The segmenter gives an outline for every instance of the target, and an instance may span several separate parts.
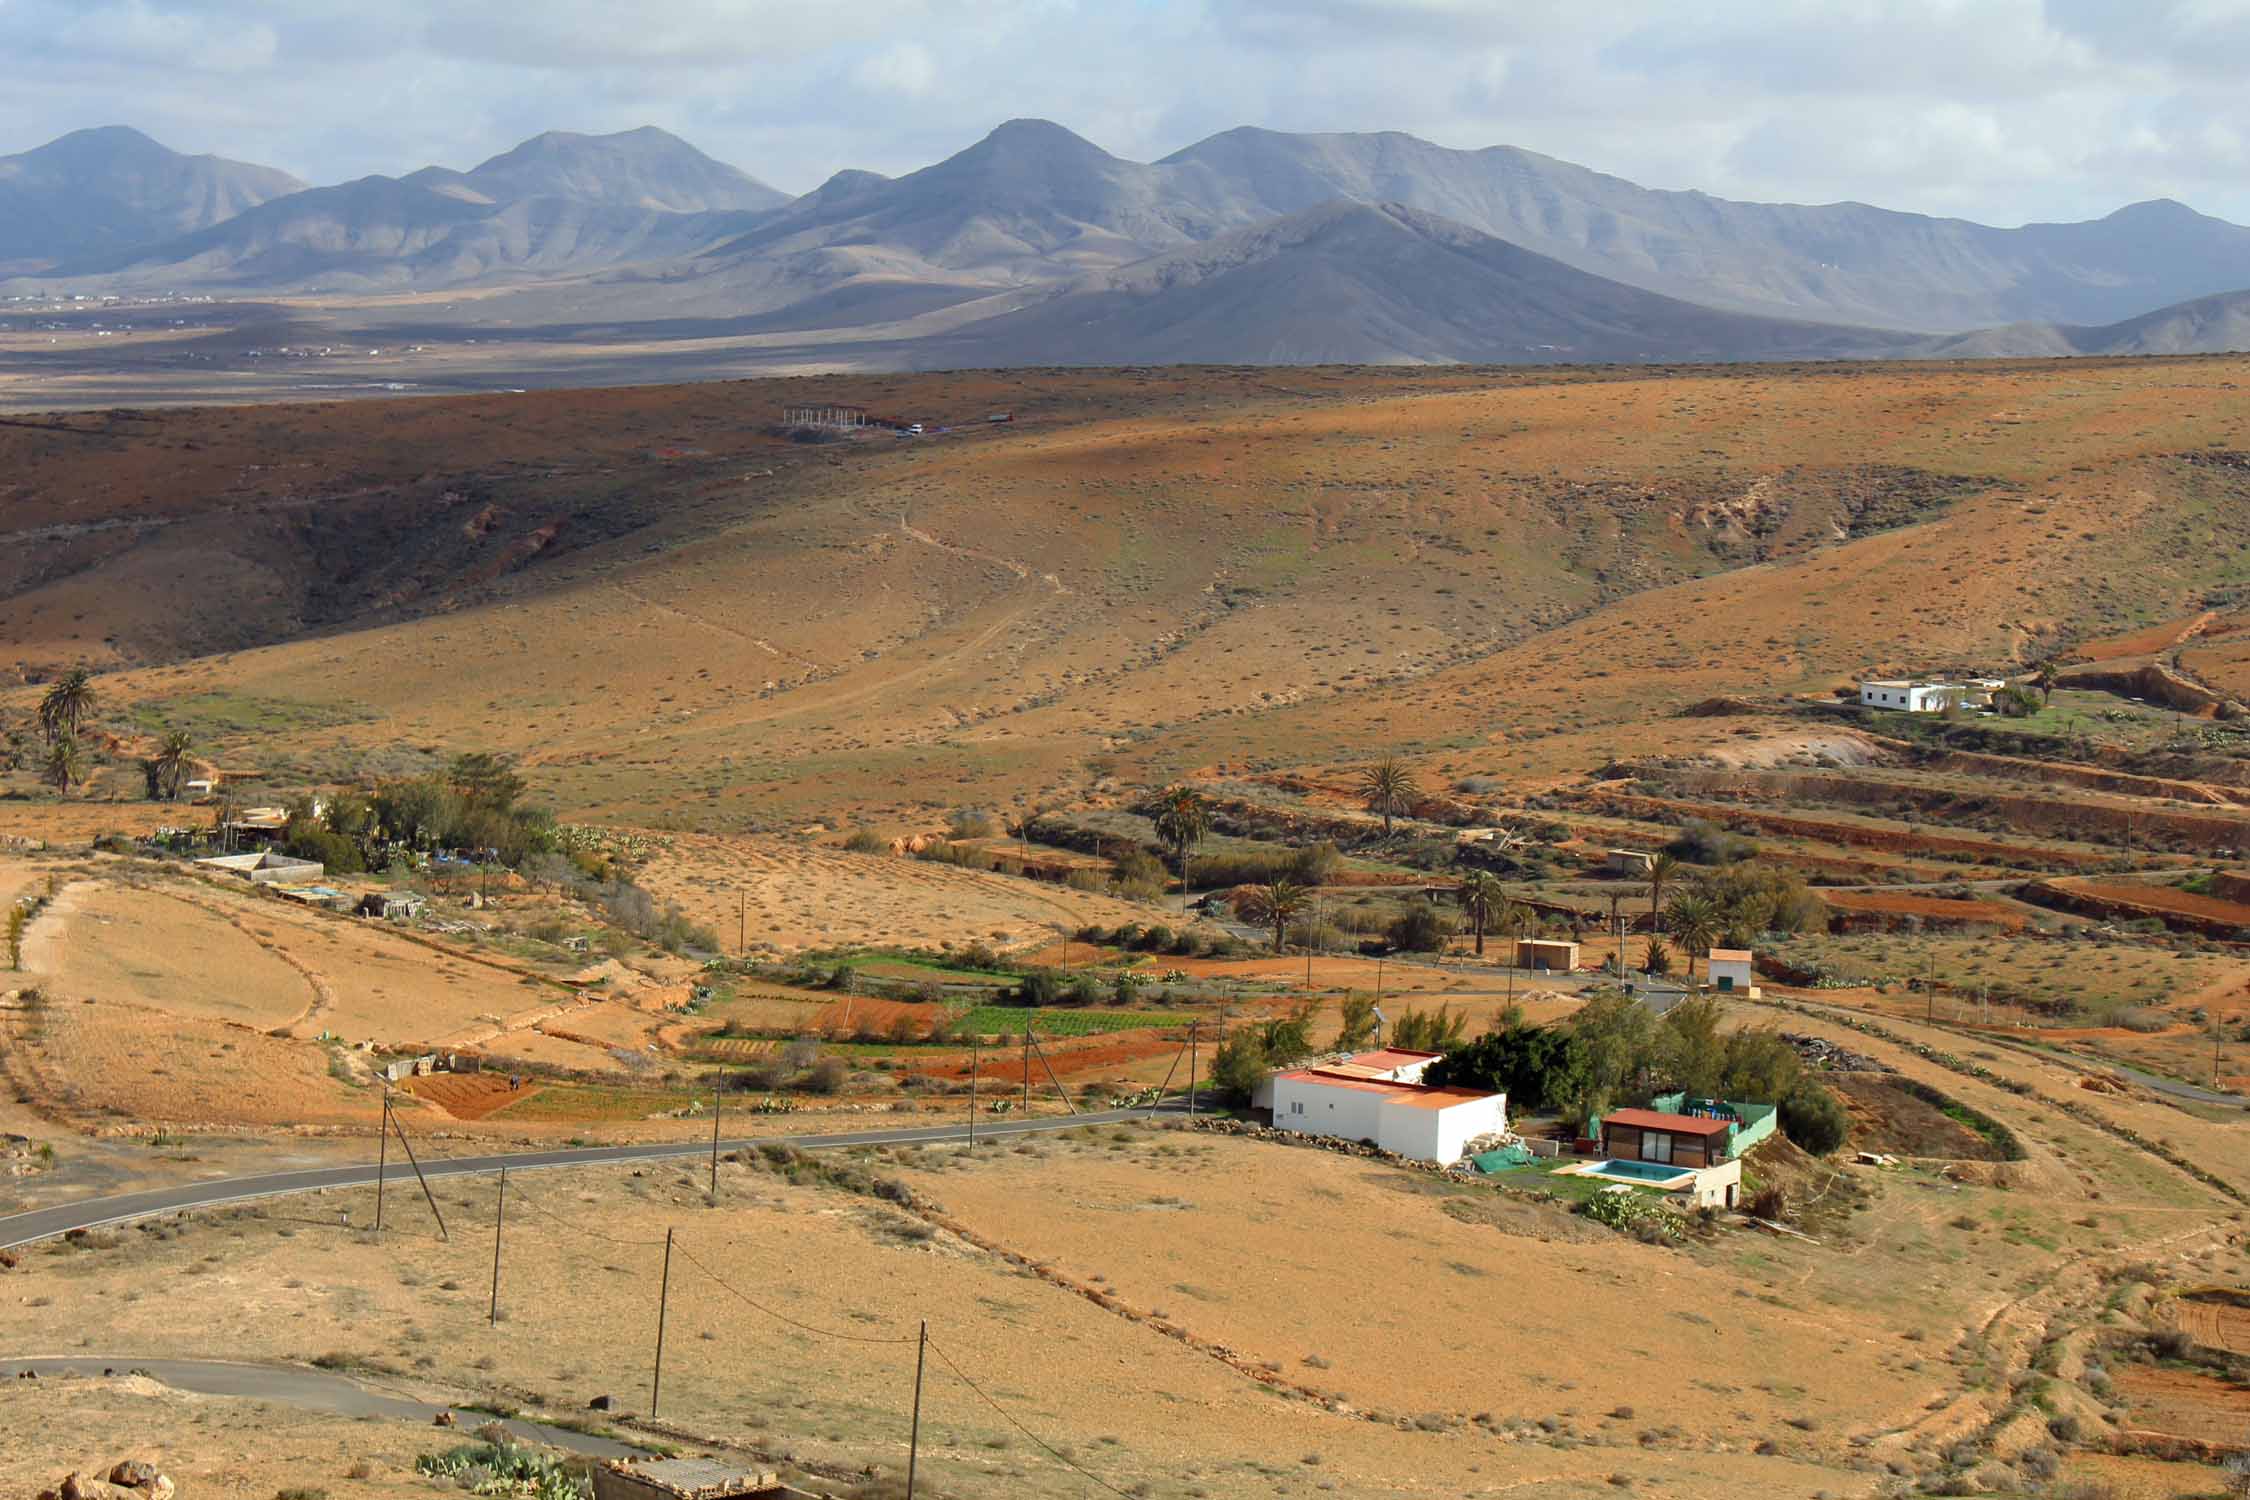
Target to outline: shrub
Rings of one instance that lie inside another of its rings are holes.
[[[1823,1086],[1808,1080],[1799,1084],[1781,1103],[1779,1110],[1780,1124],[1787,1138],[1802,1149],[1816,1155],[1826,1155],[1840,1148],[1848,1135],[1849,1119],[1837,1098]]]
[[[862,828],[853,831],[845,841],[843,847],[850,852],[872,854],[887,853],[890,846],[881,836],[868,829]]]
[[[950,817],[947,830],[952,838],[959,840],[993,837],[1003,832],[1000,822],[991,812],[980,809],[958,809]]]
[[[1414,952],[1428,952],[1441,950],[1454,931],[1453,923],[1449,916],[1433,905],[1425,902],[1415,902],[1390,924],[1386,934],[1390,942],[1399,949]]]
[[[1702,819],[1689,819],[1682,825],[1680,833],[1667,847],[1668,851],[1684,861],[1700,865],[1723,865],[1735,863],[1750,856],[1755,851],[1750,842],[1726,832],[1710,821]]]
[[[822,1095],[833,1095],[840,1092],[847,1077],[847,1070],[843,1061],[835,1057],[823,1057],[816,1062],[804,1077],[803,1086],[807,1092]]]
[[[1600,1192],[1583,1204],[1581,1211],[1584,1216],[1613,1229],[1655,1242],[1675,1243],[1684,1237],[1684,1222],[1677,1211],[1634,1189]]]
[[[1021,1004],[1034,1007],[1055,1005],[1061,994],[1061,982],[1051,969],[1031,969],[1025,973],[1015,992],[1015,999]]]

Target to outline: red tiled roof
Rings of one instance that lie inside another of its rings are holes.
[[[1734,1121],[1702,1118],[1635,1108],[1625,1108],[1613,1111],[1602,1118],[1604,1127],[1614,1124],[1627,1127],[1658,1130],[1673,1134],[1709,1136],[1723,1133],[1733,1128]]]
[[[1496,1096],[1483,1091],[1463,1087],[1422,1085],[1362,1076],[1329,1068],[1315,1067],[1278,1074],[1277,1081],[1303,1082],[1322,1086],[1374,1093],[1408,1106],[1435,1109]]]

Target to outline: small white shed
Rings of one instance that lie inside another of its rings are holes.
[[[1722,992],[1754,999],[1761,997],[1754,978],[1754,954],[1748,950],[1714,948],[1709,950],[1706,962],[1707,979],[1711,986]]]

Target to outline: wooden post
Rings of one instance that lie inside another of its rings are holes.
[[[909,1470],[905,1489],[906,1500],[912,1500],[915,1493],[918,1459],[919,1422],[927,1341],[927,1322],[922,1320],[918,1337],[917,1358],[910,1443]]]
[[[738,955],[745,956],[747,951],[746,934],[746,893],[738,889]]]
[[[425,1195],[426,1200],[440,1229],[442,1239],[449,1241],[450,1236],[431,1189],[412,1149],[411,1143],[397,1119],[394,1110],[391,1116],[392,1127],[400,1140]]]
[[[976,1121],[978,1072],[980,1065],[981,1049],[979,1040],[972,1037],[972,1065],[970,1077],[969,1112],[968,1116],[969,1142],[973,1149],[976,1142]]]
[[[507,1170],[504,1165],[500,1173],[498,1202],[496,1207],[494,1260],[490,1308],[488,1322],[490,1326],[497,1327],[497,1296],[501,1270],[502,1236],[504,1221],[505,1190]]]
[[[674,1231],[668,1227],[666,1236],[662,1278],[660,1286],[660,1308],[656,1341],[650,1413],[651,1417],[658,1415],[661,1384],[661,1369],[668,1298],[669,1271]]]
[[[723,1096],[715,1085],[714,1091],[713,1128],[709,1170],[709,1196],[715,1206],[717,1198],[716,1184],[721,1122],[723,1110]]]
[[[1026,1115],[1029,1115],[1031,1103],[1031,1082],[1029,1070],[1031,1043],[1030,1023],[1027,1018],[1023,1039],[1022,1056],[1023,1094],[1022,1105]]]
[[[1188,1083],[1188,1113],[1191,1120],[1195,1117],[1196,1111],[1197,1065],[1197,1053],[1199,1034],[1199,1021],[1191,1021],[1189,1048],[1190,1076]]]
[[[379,1135],[379,1154],[377,1188],[377,1199],[374,1228],[379,1233],[383,1226],[384,1180],[387,1169],[387,1144],[391,1122],[390,1111],[389,1085],[385,1080],[382,1098],[382,1122]]]

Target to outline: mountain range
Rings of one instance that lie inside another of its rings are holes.
[[[796,350],[851,345],[854,359],[910,368],[946,363],[1291,362],[1755,359],[2206,351],[2250,344],[2250,230],[2163,200],[2133,205],[2095,221],[2002,228],[1852,204],[1770,205],[1653,189],[1513,147],[1453,151],[1400,133],[1294,135],[1248,127],[1221,133],[1150,164],[1120,159],[1050,121],[1011,120],[956,155],[898,178],[850,170],[795,199],[653,127],[604,136],[546,133],[464,172],[440,167],[311,189],[277,170],[173,153],[129,129],[86,130],[0,163],[0,267],[18,270],[7,292],[187,290],[237,298],[483,288],[478,315],[522,329],[564,322],[714,327],[802,336]]]

